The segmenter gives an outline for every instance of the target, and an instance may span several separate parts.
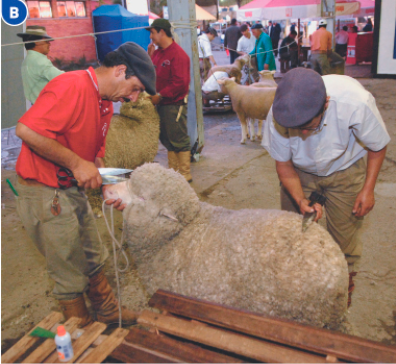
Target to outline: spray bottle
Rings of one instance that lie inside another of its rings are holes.
[[[74,356],[70,334],[66,331],[64,326],[62,325],[61,325],[57,327],[57,334],[55,337],[55,342],[57,350],[59,360],[62,362],[66,362],[71,360]]]

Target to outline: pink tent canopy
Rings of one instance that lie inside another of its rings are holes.
[[[239,8],[237,15],[239,21],[248,21],[268,19],[274,19],[279,20],[283,19],[312,18],[317,18],[321,17],[321,0],[255,0]],[[354,1],[338,0],[336,7],[336,15],[350,15],[358,13],[360,10],[360,1]],[[361,0],[364,1],[372,1],[370,0]]]
[[[154,20],[160,18],[159,16],[154,13],[153,13],[149,11],[148,16],[149,14],[149,19]]]

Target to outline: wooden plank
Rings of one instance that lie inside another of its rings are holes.
[[[183,363],[184,361],[172,357],[163,353],[158,352],[152,349],[149,349],[134,343],[124,341],[121,345],[120,345],[112,352],[110,356],[120,362],[129,363]]]
[[[148,311],[144,311],[138,319],[138,323],[151,326],[169,334],[206,345],[217,348],[263,362],[308,363],[316,363],[325,362],[325,357],[313,354],[302,352],[297,349],[291,349],[280,345],[249,337],[236,333],[213,327],[198,324],[181,319],[169,316],[165,316]]]
[[[287,320],[252,313],[201,300],[191,298],[158,289],[149,302],[149,306],[166,310],[174,314],[205,322],[265,339],[325,355],[330,355],[342,360],[358,362],[377,362],[392,363],[396,362],[396,348],[369,340],[300,324]]]
[[[43,343],[28,356],[22,363],[40,363],[46,358],[54,351],[56,350],[56,346],[54,340],[55,339],[48,339]],[[76,330],[78,326],[82,319],[75,317],[71,317],[64,325],[66,330],[71,334]]]
[[[125,338],[125,342],[132,343],[155,351],[177,359],[183,362],[198,363],[241,363],[245,361],[223,354],[212,351],[190,343],[182,342],[164,335],[158,334],[135,328],[133,328]],[[117,355],[117,349],[109,356],[120,359]],[[127,353],[126,347],[123,352]],[[132,360],[127,360],[128,362]]]
[[[1,360],[2,363],[14,363],[19,358],[35,343],[39,340],[39,338],[30,336],[29,335],[36,327],[40,327],[49,330],[51,329],[53,325],[63,319],[63,314],[59,312],[51,312],[47,317],[38,324],[26,335],[13,346],[4,354],[2,355]]]
[[[81,363],[100,363],[105,360],[110,353],[121,344],[124,339],[127,335],[129,331],[121,328],[118,328],[110,335],[98,346],[88,355],[84,359]]]

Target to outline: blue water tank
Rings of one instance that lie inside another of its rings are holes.
[[[128,29],[149,26],[149,17],[134,14],[119,5],[103,5],[92,11],[93,23],[95,32],[101,32],[120,29]],[[133,29],[126,31],[96,35],[96,46],[98,58],[102,62],[107,53],[116,49],[123,43],[131,41],[136,43],[143,47],[146,51],[150,42],[150,32],[144,29]]]

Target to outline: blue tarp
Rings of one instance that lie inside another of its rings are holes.
[[[134,14],[119,5],[102,5],[93,11],[92,15],[95,32],[100,32],[119,29],[126,29],[147,26],[149,26],[148,20],[149,16],[142,16]],[[102,61],[107,53],[116,49],[122,44],[129,41],[132,41],[142,46],[146,51],[150,42],[150,33],[144,29],[140,29],[134,30],[97,35],[96,44],[98,59]]]

